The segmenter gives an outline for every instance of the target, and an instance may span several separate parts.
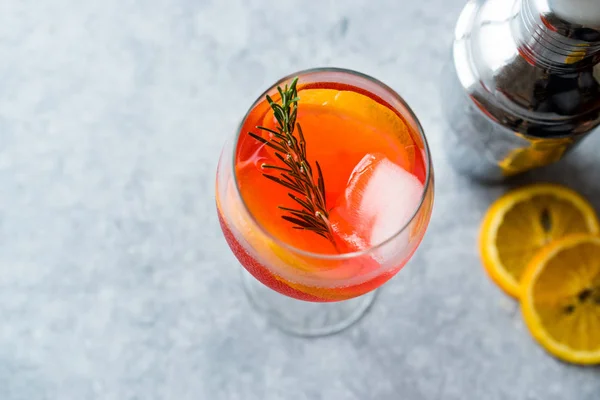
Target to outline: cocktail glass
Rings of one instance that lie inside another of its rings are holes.
[[[426,138],[417,118],[401,97],[382,82],[355,71],[333,68],[322,68],[297,72],[278,81],[256,100],[243,119],[239,129],[224,147],[217,170],[216,199],[219,221],[228,244],[243,267],[243,286],[253,306],[272,324],[289,333],[301,336],[319,336],[339,332],[360,319],[374,302],[377,288],[394,276],[412,256],[424,236],[433,206],[433,170]],[[276,104],[282,100],[278,87],[290,86],[297,77],[297,121],[301,126],[305,142],[306,157],[311,164],[311,175],[317,183],[316,161],[323,173],[327,216],[322,218],[329,227],[330,234],[320,235],[281,217],[293,215],[278,206],[302,210],[290,194],[302,199],[302,195],[263,175],[277,176],[286,161],[297,159],[297,154],[285,154],[277,159],[274,149],[263,142],[274,139],[273,132],[277,132],[277,121],[265,96],[269,95]]]

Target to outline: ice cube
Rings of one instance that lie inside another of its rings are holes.
[[[419,205],[423,192],[423,184],[412,174],[391,161],[380,153],[366,154],[355,167],[349,179],[345,193],[330,214],[331,222],[335,233],[354,251],[361,250],[377,245],[394,236],[410,219]],[[409,234],[402,235],[385,253],[402,251],[402,247],[408,242]],[[380,253],[378,258],[386,258],[389,254]]]

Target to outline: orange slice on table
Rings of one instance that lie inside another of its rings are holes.
[[[595,234],[600,231],[599,223],[593,208],[581,195],[566,187],[554,184],[533,184],[508,192],[493,203],[486,214],[481,227],[479,248],[484,267],[494,282],[510,295],[519,298],[521,291],[520,280],[525,268],[540,249],[551,242],[573,233],[590,233]]]
[[[521,301],[524,320],[532,335],[548,352],[565,361],[580,364],[600,364],[600,237],[587,234],[574,234],[559,240],[545,247],[532,259],[522,277],[522,290]]]

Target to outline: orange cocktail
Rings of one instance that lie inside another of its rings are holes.
[[[416,119],[402,100],[390,89],[369,77],[344,70],[315,70],[299,74],[298,79],[287,79],[281,82],[280,92],[272,88],[252,106],[242,123],[236,139],[223,153],[218,171],[217,202],[220,222],[229,245],[240,262],[259,281],[286,296],[314,302],[329,302],[349,299],[372,291],[389,279],[408,261],[423,237],[430,215],[433,198],[431,166],[424,137]]]

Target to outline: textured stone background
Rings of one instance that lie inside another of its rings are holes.
[[[452,27],[464,0],[393,1],[131,0],[75,1],[0,0],[0,399],[5,400],[301,399],[592,400],[600,399],[600,370],[569,367],[549,357],[529,338],[516,305],[491,284],[480,267],[475,244],[481,214],[503,188],[480,187],[459,176],[447,165],[437,89],[441,65],[447,56]],[[251,310],[239,286],[239,268],[221,236],[214,208],[213,176],[220,148],[254,98],[278,77],[302,68],[328,65],[352,68],[378,77],[400,92],[419,115],[431,143],[436,171],[436,205],[429,232],[411,263],[384,288],[374,309],[360,324],[337,336],[314,340],[293,339],[269,327]],[[600,137],[592,137],[568,161],[524,179],[545,179],[564,182],[586,193],[600,209],[600,184],[590,176],[599,172]]]

